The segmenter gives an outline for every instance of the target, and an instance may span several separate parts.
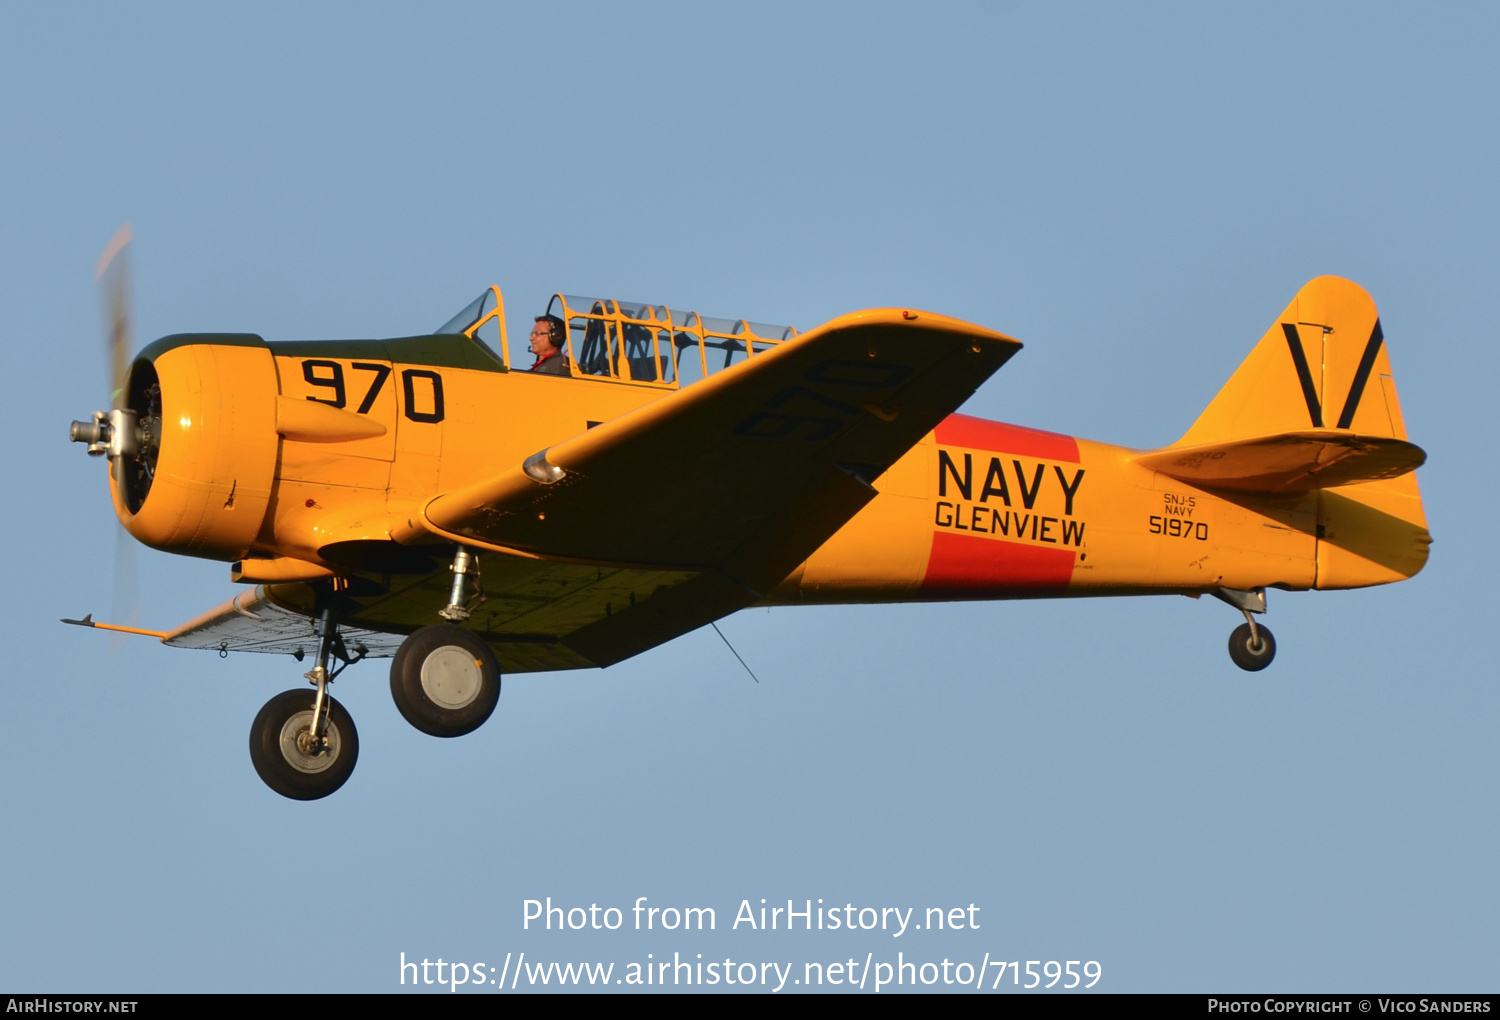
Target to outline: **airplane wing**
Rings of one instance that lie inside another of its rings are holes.
[[[696,385],[569,439],[483,482],[435,497],[426,506],[422,523],[439,536],[527,555],[637,565],[728,568],[754,588],[762,572],[735,556],[776,520],[825,538],[867,501],[880,474],[961,403],[1020,347],[1019,342],[979,327],[928,313],[880,310],[848,315]]]
[[[884,309],[844,316],[694,385],[551,447],[483,482],[436,496],[425,507],[420,524],[437,536],[518,556],[617,568],[632,574],[671,571],[678,580],[637,594],[559,639],[595,666],[615,662],[757,601],[875,496],[880,475],[957,407],[1022,346],[1015,340],[971,324],[931,313]]]

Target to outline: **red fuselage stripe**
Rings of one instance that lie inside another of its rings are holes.
[[[922,585],[924,592],[1009,591],[1033,592],[1066,589],[1072,575],[1075,557],[1073,550],[1054,549],[1013,542],[991,540],[939,531],[934,534],[930,562]]]
[[[1074,437],[987,420],[960,414],[952,414],[938,425],[935,431],[938,446],[1008,453],[1054,461],[1077,463],[1080,459],[1077,441]]]

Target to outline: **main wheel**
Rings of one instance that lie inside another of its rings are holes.
[[[1250,624],[1246,623],[1236,628],[1232,633],[1228,641],[1229,654],[1234,663],[1242,669],[1249,671],[1259,671],[1269,665],[1275,656],[1276,648],[1274,637],[1269,629],[1261,624],[1257,624],[1259,643],[1253,642]]]
[[[341,705],[330,697],[324,747],[320,750],[311,742],[312,712],[316,694],[306,688],[282,692],[268,701],[255,718],[250,735],[250,756],[257,773],[272,790],[290,799],[313,800],[328,796],[341,787],[352,773],[358,757],[358,735],[351,718]]]
[[[433,736],[450,737],[462,736],[478,728],[490,717],[498,702],[501,685],[499,667],[489,647],[474,634],[450,623],[425,627],[411,634],[398,649],[391,667],[391,691],[398,710],[416,728]]]

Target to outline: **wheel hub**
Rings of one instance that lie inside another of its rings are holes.
[[[482,661],[476,660],[470,651],[456,645],[445,645],[435,650],[425,658],[421,670],[421,686],[427,697],[436,705],[447,710],[454,711],[466,708],[478,698],[483,685]]]
[[[280,733],[279,743],[282,754],[288,764],[298,771],[309,774],[320,773],[331,767],[338,758],[340,750],[340,740],[337,727],[329,723],[321,742],[315,739],[312,732],[313,714],[310,709],[294,714],[284,724]]]

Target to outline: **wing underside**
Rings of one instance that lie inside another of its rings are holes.
[[[632,647],[643,640],[641,621],[626,619],[632,608],[700,579],[690,572],[619,569],[482,554],[479,558],[478,592],[470,602],[472,617],[463,625],[490,644],[504,673],[514,673],[590,667],[612,657],[598,646],[598,631],[617,632],[609,647]],[[175,647],[313,656],[319,642],[313,625],[321,599],[329,596],[310,583],[259,585],[169,633],[162,642]],[[434,611],[446,602],[449,575],[445,572],[394,578],[355,574],[347,578],[347,587],[334,595],[339,604],[340,632],[350,653],[372,658],[392,656],[406,635],[422,626],[441,622]],[[579,633],[593,627],[594,639]]]
[[[178,627],[162,638],[163,643],[175,647],[232,651],[249,651],[303,656],[317,654],[318,640],[312,616],[281,605],[263,585],[239,594],[212,610]],[[343,626],[341,632],[349,652],[374,657],[393,655],[403,636],[354,626]]]

